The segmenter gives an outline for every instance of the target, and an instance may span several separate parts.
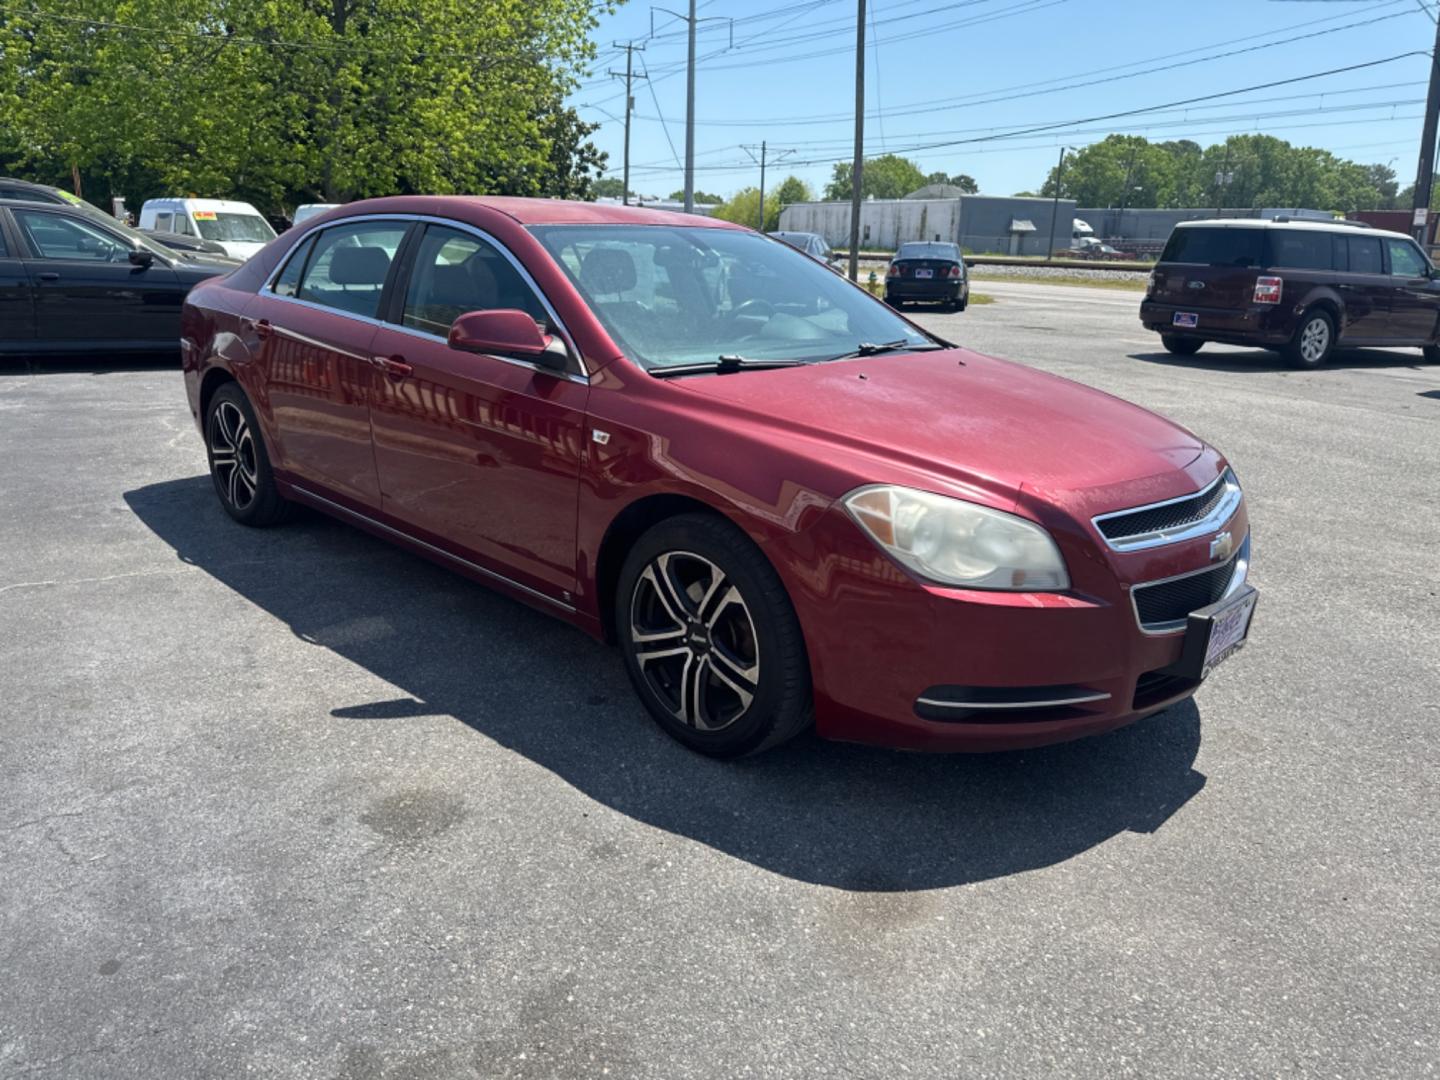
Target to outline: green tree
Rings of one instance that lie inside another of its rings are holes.
[[[930,173],[926,179],[927,184],[943,184],[956,187],[966,194],[976,194],[979,190],[977,182],[971,176],[961,173],[951,175],[940,171]]]
[[[618,177],[603,177],[594,181],[591,186],[593,197],[598,198],[624,198],[624,186],[623,179]]]
[[[883,199],[901,198],[925,185],[928,178],[914,162],[892,153],[865,161],[862,173],[862,196]],[[832,180],[826,185],[825,196],[827,200],[847,200],[851,198],[853,187],[853,169],[851,161],[834,165]]]
[[[562,101],[593,49],[587,37],[596,20],[587,0],[219,0],[128,0],[119,10],[106,0],[74,0],[62,21],[31,7],[5,6],[0,17],[0,169],[65,184],[77,173],[92,202],[123,193],[134,205],[148,196],[183,193],[237,196],[271,209],[297,201],[338,201],[385,193],[447,192],[584,195],[602,158],[588,140],[591,130]]]
[[[698,204],[719,204],[725,202],[723,197],[697,190],[693,193],[694,201]],[[684,192],[683,188],[672,193],[669,197],[671,201],[684,202]]]
[[[774,195],[777,204],[780,208],[795,203],[814,201],[814,193],[810,186],[798,177],[792,175],[787,177],[775,190]]]

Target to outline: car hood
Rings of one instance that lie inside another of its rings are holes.
[[[1088,512],[1099,512],[1102,503],[1126,506],[1195,489],[1183,472],[1206,448],[1195,435],[1161,416],[1097,390],[1027,367],[957,348],[684,379],[686,388],[750,413],[754,420],[832,445],[829,461],[860,457],[848,470],[858,481],[947,482],[961,493],[988,492],[996,503],[1019,498],[1022,487],[1041,497],[1074,505],[1068,493],[1095,491],[1098,497],[1085,500]],[[1135,485],[1143,478],[1162,478],[1159,484]]]
[[[214,256],[201,253],[188,253],[185,257],[177,259],[173,264],[173,270],[181,280],[195,283],[229,273],[238,268],[243,263],[225,256]]]

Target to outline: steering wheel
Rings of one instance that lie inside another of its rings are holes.
[[[737,305],[730,313],[730,318],[734,319],[747,316],[755,316],[768,319],[774,315],[774,307],[769,302],[759,298],[751,298]]]

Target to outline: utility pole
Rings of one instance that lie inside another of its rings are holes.
[[[862,198],[865,97],[864,92],[865,46],[866,0],[857,0],[856,58],[855,85],[855,122],[854,151],[852,169],[852,189],[848,271],[850,279],[858,282],[858,250],[860,242],[860,217]]]
[[[696,6],[696,0],[690,0],[687,24],[688,37],[687,97],[684,193],[684,211],[692,214],[694,206],[695,104]]]
[[[1440,20],[1437,20],[1435,42],[1431,66],[1426,108],[1414,194],[1412,232],[1415,239],[1427,250],[1428,217],[1432,191],[1437,129],[1437,122],[1440,118]]]
[[[644,46],[636,46],[632,41],[624,46],[627,57],[624,75],[626,102],[625,106],[624,123],[623,180],[622,204],[628,206],[630,190],[630,148],[631,124],[634,107],[634,99],[632,91],[632,80],[636,77],[633,72],[633,53],[637,48],[643,52]],[[618,78],[622,77],[618,72],[609,71],[610,76]],[[649,78],[645,74],[639,78]]]
[[[761,232],[765,231],[765,178],[767,158],[767,142],[763,140],[759,147],[759,158],[755,154],[756,147],[752,144],[740,147],[754,160],[759,162],[760,168],[760,181],[759,185],[760,205],[757,228]],[[788,149],[775,152],[777,160],[796,152]]]
[[[654,11],[659,10],[687,23],[688,51],[687,71],[686,142],[684,173],[684,210],[688,213],[693,212],[694,202],[695,105],[696,44],[696,23],[707,21],[728,21],[730,25],[730,46],[734,46],[733,29],[733,19],[721,16],[696,19],[696,0],[689,0],[688,15],[683,15],[665,8],[651,8],[651,37],[654,37]]]
[[[1052,260],[1055,243],[1055,237],[1058,214],[1058,201],[1059,203],[1066,153],[1072,148],[1062,147],[1060,153],[1056,174],[1049,245],[1046,256],[1047,261]]]

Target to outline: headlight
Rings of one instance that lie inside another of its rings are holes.
[[[1061,591],[1070,586],[1063,559],[1051,536],[1043,528],[1018,516],[935,494],[897,486],[879,485],[857,489],[841,501],[860,527],[893,558],[923,577],[939,583],[968,588],[1025,591]]]

